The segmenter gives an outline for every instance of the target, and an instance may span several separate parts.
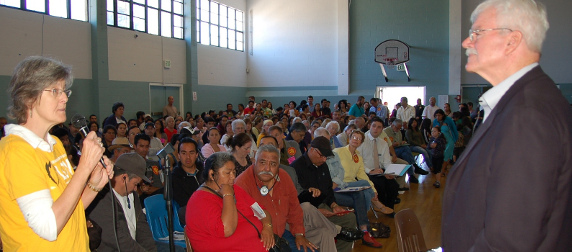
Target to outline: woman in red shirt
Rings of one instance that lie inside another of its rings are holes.
[[[235,174],[234,157],[226,152],[218,152],[211,155],[205,162],[205,168],[202,175],[206,182],[191,196],[187,205],[185,230],[194,251],[259,251],[263,252],[274,246],[273,230],[269,213],[261,208],[244,190],[234,184]]]

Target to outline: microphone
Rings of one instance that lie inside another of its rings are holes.
[[[76,128],[78,128],[80,133],[82,136],[82,138],[84,138],[88,135],[89,131],[88,127],[87,126],[87,121],[85,117],[79,114],[75,114],[72,118],[71,121],[72,125]],[[100,162],[103,166],[104,168],[108,168],[107,167],[103,159],[103,157],[101,157]]]

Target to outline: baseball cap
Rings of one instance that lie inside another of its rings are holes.
[[[326,138],[322,136],[314,138],[314,139],[311,143],[311,147],[315,148],[319,150],[321,154],[327,157],[334,156],[334,155],[331,149],[330,141]]]
[[[125,153],[120,156],[115,163],[114,169],[117,171],[119,169],[126,171],[127,174],[134,174],[139,177],[146,182],[151,183],[150,179],[145,175],[146,167],[146,163],[145,159],[136,153]]]

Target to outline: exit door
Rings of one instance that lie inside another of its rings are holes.
[[[182,102],[183,97],[181,96],[182,92],[181,93],[182,86],[174,86],[156,85],[150,84],[150,97],[151,111],[151,115],[154,119],[158,119],[162,117],[163,107],[167,105],[169,96],[174,96],[174,101],[173,106],[175,106],[179,115],[184,108],[182,107],[183,101]]]

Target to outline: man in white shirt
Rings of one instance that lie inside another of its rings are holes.
[[[397,111],[397,113],[396,118],[401,120],[404,122],[408,122],[410,118],[414,118],[415,116],[415,109],[413,106],[409,105],[408,106],[408,101],[407,97],[402,97],[401,100],[401,106]]]
[[[374,117],[371,122],[370,129],[365,135],[363,143],[357,150],[361,154],[363,159],[365,172],[373,183],[378,193],[378,198],[386,207],[393,208],[397,200],[399,185],[395,180],[395,176],[389,175],[381,175],[385,172],[383,169],[392,163],[392,159],[387,142],[380,136],[383,132],[383,123],[381,119],[377,117]],[[394,213],[388,216],[393,217]]]
[[[422,115],[422,119],[429,119],[432,121],[435,119],[434,114],[438,109],[441,109],[436,105],[436,101],[435,97],[431,97],[429,100],[430,102],[431,103],[427,106],[425,108]]]

